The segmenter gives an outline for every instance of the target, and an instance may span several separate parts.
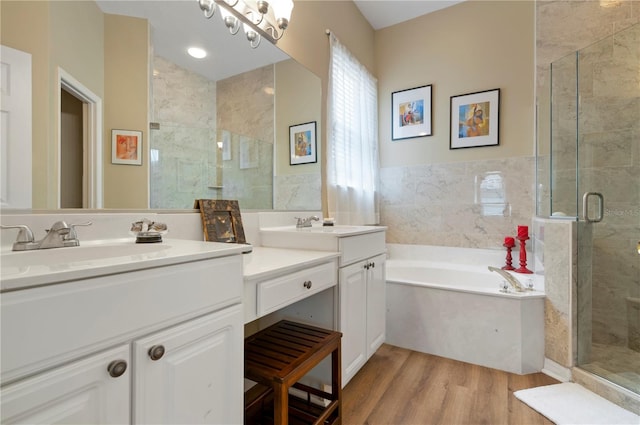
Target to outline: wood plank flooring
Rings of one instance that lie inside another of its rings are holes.
[[[553,425],[550,421],[513,396],[513,392],[522,389],[558,383],[555,379],[541,373],[526,375],[519,375],[408,350],[384,344],[343,390],[343,424],[348,425],[362,424],[407,425],[441,424],[446,425],[480,424],[495,425],[501,424],[514,425]]]

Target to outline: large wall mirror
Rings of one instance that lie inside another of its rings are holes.
[[[320,182],[321,80],[267,41],[253,50],[242,33],[231,35],[218,15],[206,20],[196,1],[5,1],[1,2],[2,44],[32,54],[32,107],[33,209],[78,208],[137,209],[192,209],[194,199],[238,199],[242,209],[321,210]],[[290,126],[316,121],[316,162],[292,165],[290,159]],[[140,161],[112,162],[112,149],[119,132],[140,134]],[[209,55],[203,59],[190,58],[185,50],[192,45],[206,49]],[[102,130],[92,136],[90,129],[96,126]]]

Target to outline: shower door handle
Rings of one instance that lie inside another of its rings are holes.
[[[585,192],[583,196],[583,218],[585,222],[596,223],[602,221],[604,213],[604,199],[602,194],[598,192]],[[598,210],[596,218],[591,218],[589,212],[589,198],[594,195],[598,200]]]

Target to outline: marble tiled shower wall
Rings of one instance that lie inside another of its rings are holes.
[[[593,323],[582,323],[577,328],[593,327],[593,340],[624,344],[626,332],[624,296],[638,296],[637,283],[628,284],[629,275],[639,276],[637,256],[631,236],[637,234],[640,223],[639,188],[638,87],[638,51],[640,40],[636,37],[611,37],[640,23],[640,6],[637,1],[578,1],[536,0],[536,76],[538,184],[538,215],[547,216],[553,211],[561,211],[571,215],[579,214],[576,185],[591,191],[605,190],[606,209],[604,222],[592,226],[590,255],[594,260],[590,265],[593,289]],[[575,315],[566,316],[574,323],[559,321],[548,315],[546,356],[566,367],[574,366],[576,344],[571,340],[577,327]],[[561,255],[571,251],[576,242],[568,235],[555,241],[556,246],[547,242],[545,246],[545,275],[568,276],[577,264],[584,275],[582,250],[580,259]],[[548,302],[565,315],[571,308],[580,309],[585,300],[571,307],[569,298],[557,295],[575,291],[576,281],[567,278],[546,281]],[[555,77],[574,75],[573,79],[554,86],[553,96],[555,115],[553,150],[551,146],[551,63],[557,65]],[[585,89],[580,98],[581,117],[579,122],[576,110],[576,82]],[[576,51],[587,50],[580,64],[580,78],[576,79]],[[576,160],[579,156],[581,169],[580,178],[576,180]],[[589,239],[578,229],[578,245]],[[590,45],[610,37],[608,42],[589,50]],[[625,51],[627,59],[635,62],[620,63],[620,55]],[[612,72],[605,69],[613,63],[622,72]],[[549,258],[565,258],[565,262],[549,262]],[[603,184],[614,191],[607,194]],[[627,283],[625,290],[620,287],[624,279]],[[612,276],[618,272],[627,276]],[[577,125],[581,126],[578,140]],[[552,163],[556,172],[551,173]],[[563,199],[562,193],[571,199]],[[581,358],[589,357],[584,352]]]
[[[230,159],[223,159],[219,164],[220,182],[223,187],[221,194],[221,199],[237,199],[242,209],[273,209],[273,159],[275,126],[274,107],[274,67],[270,65],[218,81],[217,90],[217,121],[218,135],[222,141],[222,131],[231,133],[232,150]]]
[[[626,297],[640,298],[640,270],[636,245],[640,236],[640,23],[636,25],[580,51],[578,64],[580,105],[578,118],[579,138],[578,151],[579,166],[578,179],[580,193],[586,191],[601,192],[605,197],[604,220],[593,227],[593,342],[616,345],[628,345],[629,318],[638,323],[640,316],[632,318],[627,315]]]
[[[274,71],[271,65],[215,82],[178,66],[157,55],[154,60],[153,105],[153,120],[161,125],[159,130],[151,130],[151,181],[151,208],[174,209],[192,209],[194,199],[202,198],[217,199],[237,199],[242,209],[271,209],[273,202],[273,141],[274,137],[273,96]],[[217,144],[225,139],[228,144],[227,155],[223,156],[223,151]]]
[[[535,157],[517,157],[498,160],[445,163],[406,167],[390,167],[381,169],[381,222],[388,227],[387,242],[392,243],[438,245],[464,247],[501,249],[505,236],[515,236],[518,225],[530,225],[534,210],[534,167]],[[500,176],[504,197],[503,203],[489,204],[481,202],[482,189],[481,182],[486,176]]]
[[[635,250],[640,222],[640,80],[638,72],[640,64],[640,23],[584,48],[551,64],[552,86],[552,148],[553,168],[551,172],[552,211],[561,211],[573,216],[582,215],[582,208],[577,202],[584,191],[599,192],[604,195],[606,208],[603,222],[593,225],[593,238],[589,242],[593,251],[592,279],[593,285],[593,343],[627,345],[629,341],[629,320],[626,297],[640,297],[640,277]]]
[[[160,124],[160,130],[150,130],[150,207],[168,209],[188,209],[193,207],[194,198],[217,198],[216,190],[208,188],[216,178],[215,130],[216,118],[216,83],[178,66],[159,56],[154,56],[153,102],[153,121]]]

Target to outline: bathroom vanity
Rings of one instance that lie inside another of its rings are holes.
[[[244,382],[243,375],[243,344],[249,323],[263,326],[276,317],[284,317],[342,332],[342,385],[346,384],[384,340],[385,308],[384,283],[385,227],[337,226],[330,228],[260,227],[255,217],[248,213],[245,222],[254,227],[250,241],[256,241],[251,254],[242,254],[246,246],[191,240],[168,239],[158,244],[135,244],[126,231],[128,223],[139,215],[97,215],[89,217],[54,217],[72,222],[90,219],[95,225],[83,229],[80,247],[18,252],[2,251],[1,286],[1,423],[72,423],[242,423]],[[195,239],[202,235],[198,230],[199,215],[162,216],[169,221],[173,234]],[[46,228],[53,216],[3,217],[3,225],[27,221],[35,229]]]
[[[89,242],[80,247],[48,250],[45,261],[36,262],[28,255],[42,256],[43,251],[3,254],[1,314],[2,328],[2,423],[203,423],[242,423],[243,400],[242,359],[243,335],[241,246],[193,241],[167,240],[161,244],[137,245],[130,239],[102,244]]]
[[[385,226],[317,226],[299,229],[294,226],[261,228],[262,245],[267,247],[334,252],[339,254],[337,261],[337,293],[335,299],[337,328],[342,334],[342,387],[347,384],[385,340],[385,316],[386,308],[385,285]]]

